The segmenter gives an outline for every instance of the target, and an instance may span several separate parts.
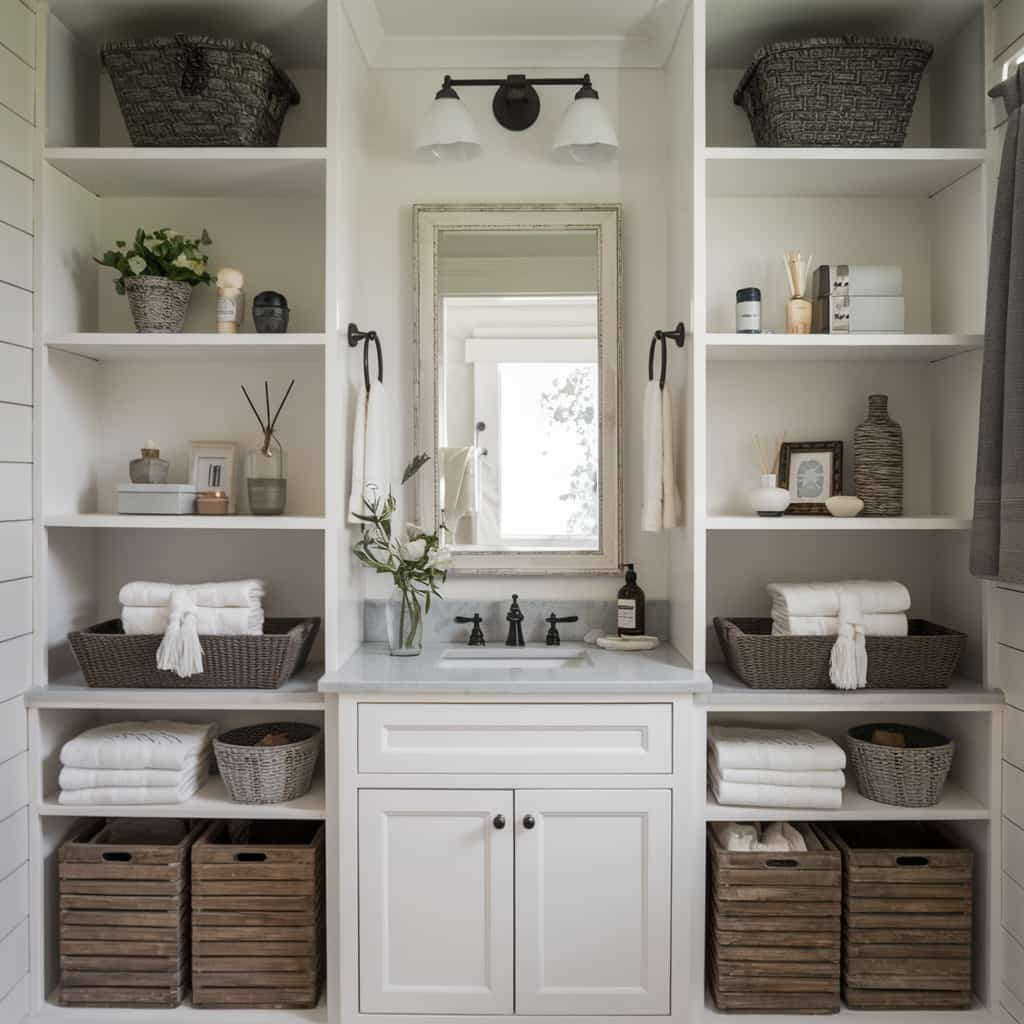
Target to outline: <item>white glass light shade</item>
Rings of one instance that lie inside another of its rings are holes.
[[[443,161],[462,161],[472,159],[480,152],[481,146],[475,126],[467,109],[458,97],[439,96],[432,103],[417,134],[416,147],[417,154]]]
[[[608,113],[597,98],[581,97],[573,101],[567,109],[553,143],[555,154],[567,154],[577,163],[600,163],[614,158],[618,151],[618,139]]]

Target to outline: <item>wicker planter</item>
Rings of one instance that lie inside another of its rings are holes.
[[[903,515],[904,467],[903,435],[901,425],[891,419],[888,413],[888,395],[870,395],[868,418],[855,429],[855,482],[856,496],[864,502],[863,516],[887,516],[898,517]]]
[[[836,638],[832,636],[772,636],[772,619],[715,618],[714,625],[729,667],[745,684],[753,688],[778,689],[832,689],[829,674],[830,656]],[[966,634],[924,620],[910,619],[907,637],[866,637],[869,689],[938,689],[947,687],[966,645]]]
[[[309,791],[320,751],[321,731],[318,727],[301,723],[267,723],[231,730],[214,740],[214,750],[219,770],[232,801],[248,804],[272,804],[298,799]],[[272,734],[285,734],[289,742],[273,746],[259,746],[260,741]]]
[[[843,146],[852,147],[902,147],[922,76],[934,49],[929,43],[911,39],[847,36],[774,43],[759,50],[734,93],[734,102],[747,112],[757,146],[785,147]]]
[[[193,287],[185,282],[173,281],[167,278],[146,275],[126,278],[124,282],[130,309],[138,333],[180,333],[183,328]]]
[[[954,742],[941,734],[913,726],[885,724],[867,724],[850,729],[847,740],[849,758],[860,794],[871,800],[890,805],[905,807],[929,807],[938,803],[956,750]],[[881,745],[870,740],[876,729],[900,734],[904,737],[905,747]]]
[[[284,117],[291,105],[300,103],[300,94],[286,74],[273,63],[270,51],[260,43],[180,34],[175,37],[129,40],[104,44],[100,56],[109,73],[133,146],[276,146]]]
[[[186,678],[157,668],[156,656],[162,635],[125,635],[120,619],[109,620],[83,631],[69,634],[69,643],[89,687],[145,688],[272,689],[278,686],[304,667],[320,625],[320,618],[304,619],[265,619],[263,636],[200,636],[200,643],[204,657],[202,673]]]

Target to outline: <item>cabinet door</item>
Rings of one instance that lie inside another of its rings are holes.
[[[516,791],[516,914],[517,960],[516,1011],[520,1014],[666,1014],[670,1011],[671,795],[669,791]]]
[[[510,791],[406,791],[362,790],[359,795],[360,1009],[365,1013],[511,1014],[513,1010],[513,799]]]

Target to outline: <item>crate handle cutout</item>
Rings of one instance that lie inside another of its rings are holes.
[[[123,851],[119,852],[102,852],[102,860],[107,861],[128,862],[132,861],[133,857],[132,853],[127,851]]]
[[[794,859],[770,859],[765,861],[765,866],[771,868],[780,868],[797,867],[799,862]]]
[[[239,853],[235,854],[235,858],[236,862],[263,862],[267,860],[267,856],[265,853],[253,852],[246,853]]]
[[[927,866],[929,863],[929,858],[922,856],[915,856],[905,855],[896,857],[896,864],[899,866]]]

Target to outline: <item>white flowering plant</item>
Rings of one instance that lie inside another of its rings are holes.
[[[433,532],[428,532],[415,523],[407,523],[403,536],[396,536],[392,521],[398,504],[390,490],[386,498],[373,493],[363,498],[365,513],[354,517],[361,522],[361,537],[352,550],[361,563],[379,574],[391,575],[396,589],[401,592],[399,635],[404,646],[415,646],[421,633],[424,614],[429,614],[432,598],[443,598],[439,588],[445,580],[452,563],[452,553],[443,543],[447,529],[443,523]],[[421,453],[412,460],[403,473],[402,484],[407,483],[429,460],[429,456]]]
[[[209,285],[212,277],[207,270],[208,255],[200,250],[209,245],[213,242],[205,227],[198,239],[190,239],[169,228],[162,228],[148,232],[143,228],[138,228],[131,246],[127,241],[115,241],[115,248],[105,252],[101,258],[94,258],[96,263],[115,269],[119,275],[115,282],[116,294],[125,295],[125,279],[141,276],[161,277],[195,286],[200,284]]]

